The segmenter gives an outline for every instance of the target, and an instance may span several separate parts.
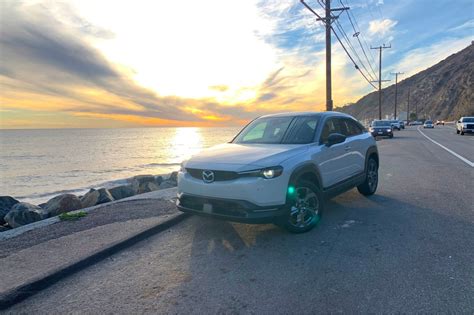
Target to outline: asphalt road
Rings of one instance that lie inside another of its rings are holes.
[[[211,314],[215,313],[300,314],[336,312],[357,313],[474,313],[474,199],[473,188],[474,168],[422,136],[415,126],[395,133],[395,138],[377,141],[381,157],[380,182],[377,194],[368,198],[352,190],[328,202],[325,216],[317,228],[307,234],[291,235],[271,225],[243,225],[196,217],[191,217],[174,228],[149,239],[45,290],[10,309],[11,313],[182,313]],[[422,131],[436,141],[474,162],[474,136],[457,136],[452,128],[446,126]]]

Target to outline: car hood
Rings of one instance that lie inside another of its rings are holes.
[[[242,171],[279,165],[283,161],[307,150],[308,145],[269,144],[242,144],[226,143],[206,149],[195,155],[185,162],[184,167],[190,168],[237,171]]]

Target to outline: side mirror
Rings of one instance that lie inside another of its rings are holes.
[[[344,142],[346,140],[346,136],[343,135],[338,133],[331,133],[328,137],[328,139],[326,145],[328,147],[329,147],[336,144]]]

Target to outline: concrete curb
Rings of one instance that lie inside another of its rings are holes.
[[[147,238],[157,234],[181,222],[190,215],[183,213],[178,213],[167,220],[118,242],[113,243],[103,248],[88,256],[78,260],[66,266],[63,266],[53,271],[41,276],[36,279],[9,290],[0,294],[0,310],[4,310],[20,302],[42,290],[75,273],[93,265],[112,255],[132,246],[137,243]]]
[[[173,187],[146,193],[140,194],[122,199],[116,200],[110,202],[97,205],[88,208],[78,209],[69,213],[84,212],[89,212],[98,208],[115,204],[123,202],[146,199],[170,199],[176,196],[177,192],[177,187]],[[12,238],[20,235],[24,233],[32,230],[50,225],[55,223],[60,222],[59,216],[53,217],[38,221],[7,231],[0,233],[0,241]]]

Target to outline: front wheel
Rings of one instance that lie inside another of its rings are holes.
[[[306,232],[315,227],[320,220],[322,212],[324,207],[324,203],[320,189],[315,185],[309,181],[301,180],[295,186],[294,193],[294,197],[290,197],[288,203],[288,214],[281,218],[280,222],[278,224],[293,233],[301,233]]]
[[[367,196],[375,193],[378,185],[378,166],[377,162],[374,158],[370,157],[368,162],[367,164],[366,177],[365,181],[361,185],[357,186],[358,191],[362,194]]]

